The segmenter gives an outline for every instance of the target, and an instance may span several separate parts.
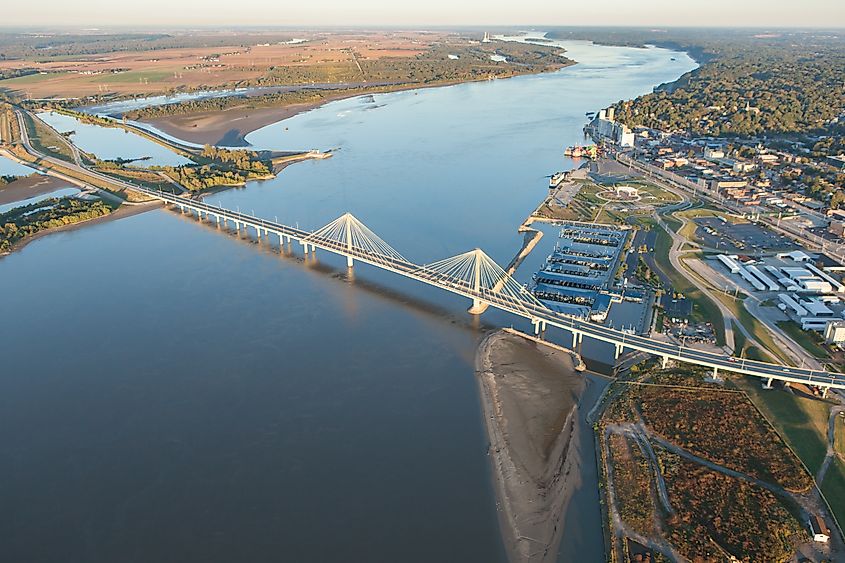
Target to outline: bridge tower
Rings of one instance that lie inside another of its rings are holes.
[[[476,293],[480,293],[481,287],[481,271],[482,259],[480,255],[484,253],[478,247],[473,251],[474,255],[473,284],[473,289]],[[474,297],[471,308],[467,311],[472,314],[480,315],[489,307],[480,300]]]
[[[346,257],[347,259],[347,268],[353,268],[354,264],[352,253],[353,249],[352,240],[352,221],[350,220],[351,214],[347,213],[343,216],[346,218],[345,225],[345,232],[346,246],[348,253]]]

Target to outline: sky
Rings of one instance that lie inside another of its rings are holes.
[[[411,27],[457,25],[537,25],[656,26],[803,27],[845,27],[845,0],[629,0],[518,0],[232,0],[137,0],[133,2],[117,0],[39,0],[36,10],[29,3],[9,0],[0,19],[1,26],[153,26],[259,25],[264,26],[353,26],[382,25]]]

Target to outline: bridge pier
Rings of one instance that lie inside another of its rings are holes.
[[[352,268],[354,267],[354,263],[353,258],[350,254],[346,256],[347,260],[347,268]]]
[[[479,315],[483,313],[487,309],[488,305],[480,300],[473,297],[472,306],[468,310],[469,313],[475,315]]]
[[[821,387],[821,397],[824,399],[826,399],[830,387]]]
[[[669,357],[667,356],[663,356],[661,365],[662,369],[666,369],[668,365]]]
[[[764,389],[772,389],[773,378],[768,378],[766,382],[763,386]]]
[[[309,247],[308,243],[304,242],[300,243],[302,244],[304,254],[307,255],[309,252]]]
[[[614,360],[618,360],[624,348],[621,344],[615,344],[615,353]]]

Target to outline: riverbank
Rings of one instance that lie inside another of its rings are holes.
[[[445,87],[486,80],[489,78],[479,78],[475,80],[447,81],[426,84],[410,83],[374,87],[368,90],[352,91],[342,91],[311,102],[295,103],[281,106],[251,107],[247,104],[215,111],[206,111],[172,115],[167,117],[141,118],[137,122],[148,124],[173,137],[188,142],[203,145],[207,144],[231,147],[247,147],[251,146],[246,140],[246,136],[255,131],[264,127],[309,111],[317,109],[331,102],[362,96],[413,90]],[[531,72],[515,72],[511,75],[495,78],[502,79],[546,72],[556,72],[578,63],[569,59],[562,59],[562,62],[549,69]]]
[[[161,207],[163,203],[157,200],[133,205],[122,205],[118,208],[110,213],[94,218],[58,227],[43,230],[33,235],[20,240],[11,246],[7,252],[0,253],[0,259],[6,256],[8,256],[21,250],[29,244],[43,237],[59,233],[72,231],[92,225],[104,223],[128,217]]]
[[[318,102],[298,104],[288,106],[259,108],[244,106],[215,111],[175,115],[167,117],[141,120],[142,123],[146,123],[171,136],[192,143],[202,145],[206,144],[233,147],[249,147],[245,137],[253,131],[312,109],[330,101],[326,99]]]
[[[22,177],[12,182],[4,187],[0,188],[0,205],[4,205],[50,193],[59,189],[71,186],[72,184],[51,176],[34,173],[30,176]]]
[[[510,561],[556,561],[563,528],[563,518],[579,480],[578,476],[582,463],[592,463],[591,459],[582,460],[580,442],[584,439],[577,426],[579,407],[588,384],[587,379],[576,371],[573,354],[538,345],[507,331],[497,331],[487,336],[479,346],[476,357],[476,370],[488,439],[502,536]]]

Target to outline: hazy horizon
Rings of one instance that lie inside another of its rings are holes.
[[[147,0],[142,15],[136,9],[100,0],[82,0],[72,3],[61,0],[41,0],[38,10],[13,5],[5,10],[2,27],[204,27],[211,26],[240,27],[334,27],[515,26],[679,27],[774,28],[807,28],[838,29],[845,26],[845,2],[833,3],[828,0],[806,0],[799,11],[762,0],[749,0],[741,3],[729,0],[694,1],[642,0],[638,1],[606,0],[598,6],[561,2],[549,7],[547,0],[524,0],[516,10],[511,4],[482,2],[473,0],[459,4],[445,0],[429,0],[423,4],[403,5],[387,0],[363,0],[352,3],[341,0],[314,0],[306,4],[277,2],[266,0],[244,0],[238,3],[190,0],[176,3],[165,0]]]

